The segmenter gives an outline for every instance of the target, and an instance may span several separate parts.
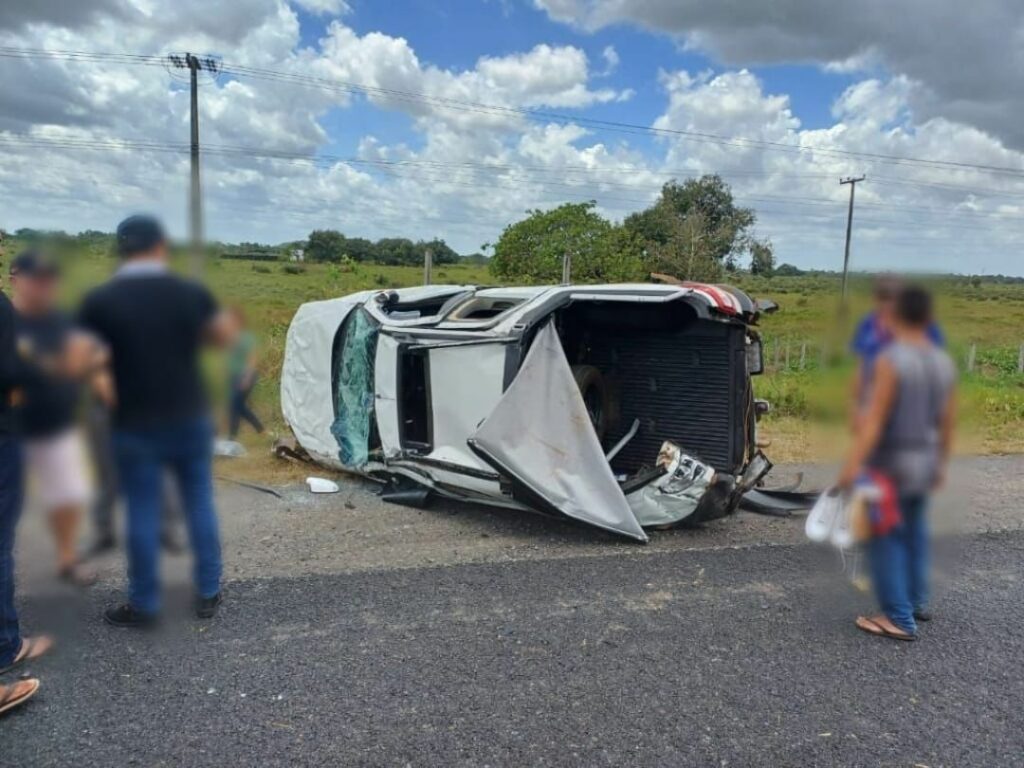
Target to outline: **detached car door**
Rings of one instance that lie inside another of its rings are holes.
[[[513,495],[517,500],[541,511],[557,514],[644,542],[649,539],[638,522],[614,476],[597,437],[553,323],[549,323],[539,331],[516,376],[493,410],[467,442],[472,450],[512,483]]]

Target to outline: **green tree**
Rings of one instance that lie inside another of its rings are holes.
[[[346,252],[346,239],[343,234],[335,230],[314,230],[309,236],[306,244],[305,255],[308,260],[319,262],[339,262]]]
[[[518,281],[534,283],[556,283],[561,281],[563,258],[567,253],[571,259],[572,282],[621,282],[641,279],[645,272],[640,244],[633,234],[608,222],[594,210],[596,203],[592,202],[565,204],[549,211],[532,210],[524,220],[506,227],[494,248],[494,254],[490,261],[490,268],[495,277],[504,281]]]
[[[681,184],[673,180],[664,185],[660,198],[652,207],[627,217],[623,224],[643,242],[645,252],[659,260],[678,261],[668,255],[673,248],[689,250],[691,255],[686,259],[705,272],[714,270],[703,260],[707,257],[725,269],[734,269],[739,255],[748,249],[752,242],[749,231],[757,219],[752,209],[736,206],[729,185],[716,175],[705,175],[698,179],[688,179]],[[681,274],[677,277],[699,279],[698,274]]]
[[[793,265],[786,263],[784,263],[775,269],[774,274],[780,276],[800,276],[806,273],[804,272],[805,271]]]
[[[377,255],[375,244],[369,240],[364,238],[346,238],[345,243],[345,252],[353,261],[360,262],[369,262],[376,261]]]
[[[460,258],[458,253],[453,249],[442,239],[436,238],[430,241],[417,243],[417,248],[420,254],[420,262],[422,262],[425,252],[429,249],[432,254],[432,261],[434,265],[452,264],[457,262]]]
[[[774,273],[775,265],[775,261],[772,244],[769,240],[754,242],[751,246],[751,261],[750,270],[752,274],[769,277]]]
[[[715,248],[704,217],[699,213],[693,213],[683,218],[662,213],[666,220],[661,224],[666,235],[664,242],[655,240],[644,243],[644,255],[649,271],[665,273],[683,279],[704,282],[714,282],[722,279],[723,265],[716,255]]]
[[[406,238],[385,238],[377,241],[376,245],[377,257],[377,263],[388,265],[410,265],[422,263],[422,251],[418,250],[416,244]]]

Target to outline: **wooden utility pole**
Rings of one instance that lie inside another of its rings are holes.
[[[197,77],[200,67],[198,59],[190,54],[186,54],[186,59],[190,72],[190,121],[191,125],[190,148],[190,168],[191,172],[190,189],[190,235],[193,265],[193,272],[199,276],[203,270],[202,246],[203,248],[201,188],[199,148],[198,83]]]
[[[571,276],[572,260],[570,251],[566,251],[563,256],[562,285],[570,285],[571,281]]]
[[[211,76],[216,76],[221,68],[218,60],[212,57],[198,57],[188,52],[182,55],[172,54],[167,57],[170,65],[176,68],[189,70],[190,96],[190,174],[189,217],[192,270],[197,277],[203,272],[203,218],[200,165],[198,90],[198,72],[203,71],[209,72]]]
[[[424,250],[424,274],[423,281],[424,285],[431,285],[432,281],[432,252],[429,248]]]
[[[866,176],[840,178],[840,185],[850,185],[850,192],[843,268],[840,313],[845,317],[847,309],[848,291],[848,276],[850,252],[852,233],[852,223],[854,207],[855,189],[857,183],[865,180]]]

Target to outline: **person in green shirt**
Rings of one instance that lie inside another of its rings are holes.
[[[235,440],[243,420],[247,422],[260,434],[264,429],[261,421],[248,404],[248,399],[257,381],[257,347],[255,337],[248,328],[247,320],[243,308],[236,306],[230,310],[240,331],[234,344],[228,351],[227,364],[229,379],[229,438]]]

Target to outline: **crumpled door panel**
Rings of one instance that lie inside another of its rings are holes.
[[[540,502],[549,509],[573,519],[642,541],[648,538],[626,500],[606,459],[553,324],[548,322],[538,333],[518,373],[491,414],[468,441],[471,448],[500,473],[526,489],[533,498],[526,503]]]

